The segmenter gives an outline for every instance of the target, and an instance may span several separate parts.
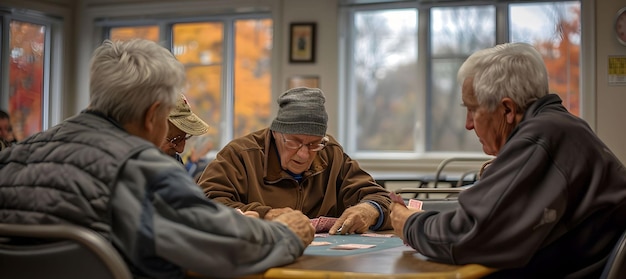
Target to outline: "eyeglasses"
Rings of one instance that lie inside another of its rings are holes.
[[[180,135],[170,139],[171,138],[166,138],[166,142],[167,141],[175,147],[182,142],[187,140],[193,135]]]
[[[323,137],[320,143],[311,143],[305,144],[298,142],[294,140],[289,140],[284,137],[284,134],[281,133],[282,138],[283,140],[284,146],[288,148],[288,149],[297,150],[301,149],[305,145],[309,151],[316,152],[322,150],[325,146],[329,139],[328,137]]]

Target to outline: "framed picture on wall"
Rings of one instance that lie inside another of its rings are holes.
[[[297,22],[290,24],[290,35],[289,58],[289,62],[294,63],[315,63],[316,28],[316,23],[312,22]]]
[[[287,89],[290,89],[298,87],[300,87],[319,88],[320,84],[320,80],[318,76],[293,76],[288,78],[287,83]]]

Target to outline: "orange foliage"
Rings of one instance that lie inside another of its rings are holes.
[[[223,116],[221,110],[222,96],[221,92],[222,86],[222,60],[223,24],[220,22],[200,22],[196,23],[182,23],[173,25],[173,52],[179,61],[185,65],[187,72],[187,87],[184,93],[187,97],[191,105],[194,112],[211,126],[209,133],[215,139],[219,138],[218,136],[221,132],[219,129],[219,125]]]
[[[224,34],[224,23],[217,22],[178,23],[173,25],[173,53],[186,67],[188,84],[184,93],[192,106],[192,110],[210,125],[209,135],[213,136],[213,141],[217,147],[221,132],[220,125],[226,115],[222,111],[223,71],[224,52],[223,48]],[[246,19],[235,21],[234,56],[234,107],[226,110],[233,113],[234,123],[234,138],[265,127],[269,124],[271,89],[271,74],[270,67],[272,43],[272,21],[268,19]],[[157,26],[148,26],[144,27],[130,27],[112,28],[111,33],[111,38],[127,39],[139,37],[157,41],[159,32]]]
[[[112,40],[122,40],[120,41],[128,40],[134,38],[141,38],[153,41],[158,43],[159,37],[159,30],[158,26],[134,26],[132,27],[117,27],[111,29],[109,38]]]
[[[235,26],[236,31],[235,44],[235,104],[234,111],[235,115],[234,128],[234,137],[242,136],[248,133],[268,126],[270,117],[271,81],[271,71],[270,66],[272,34],[272,21],[268,19],[263,20],[238,20]]]
[[[16,139],[21,140],[42,130],[42,110],[44,62],[45,45],[44,41],[45,37],[44,26],[36,24],[18,21],[13,20],[10,24],[10,49],[12,50],[9,68],[9,101],[8,112],[11,117],[11,121]]]
[[[571,38],[575,36],[580,37],[580,9],[575,7],[573,12],[578,16],[571,21],[560,20],[557,25],[558,31],[560,35],[560,41],[556,44],[552,41],[539,42],[536,46],[542,54],[546,65],[549,76],[551,92],[557,93],[563,101],[563,105],[574,115],[580,116],[580,45],[572,42]]]

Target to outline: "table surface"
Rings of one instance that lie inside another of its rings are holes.
[[[388,233],[351,234],[347,235],[330,235],[327,233],[316,234],[314,241],[310,246],[306,248],[303,254],[307,256],[333,256],[335,257],[374,252],[376,251],[393,248],[405,245],[401,239],[397,237],[389,237],[394,235],[392,232]],[[362,249],[355,249],[351,250],[345,249],[336,249],[340,245],[351,245],[349,244],[366,245],[373,245],[374,247]],[[318,246],[312,245],[316,243],[326,243],[327,245]]]
[[[398,237],[376,239],[363,236],[358,236],[369,240],[357,241],[346,241],[345,236],[330,236],[321,238],[316,236],[315,241],[327,241],[333,243],[328,246],[322,246],[308,247],[303,256],[299,257],[295,262],[281,267],[272,268],[261,274],[244,277],[249,279],[256,278],[480,278],[492,272],[493,270],[477,264],[461,265],[452,265],[439,263],[429,260],[411,248],[401,243]],[[337,244],[348,243],[369,243],[373,241],[382,241],[389,242],[382,245],[383,249],[362,249],[355,253],[346,254],[341,250],[333,250],[339,252],[334,254],[330,248]],[[319,253],[320,247],[328,247],[328,253]]]

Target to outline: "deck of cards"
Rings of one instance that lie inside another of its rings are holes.
[[[329,231],[335,223],[336,222],[338,218],[321,216],[321,217],[310,219],[311,223],[314,227],[316,233],[324,233]]]

